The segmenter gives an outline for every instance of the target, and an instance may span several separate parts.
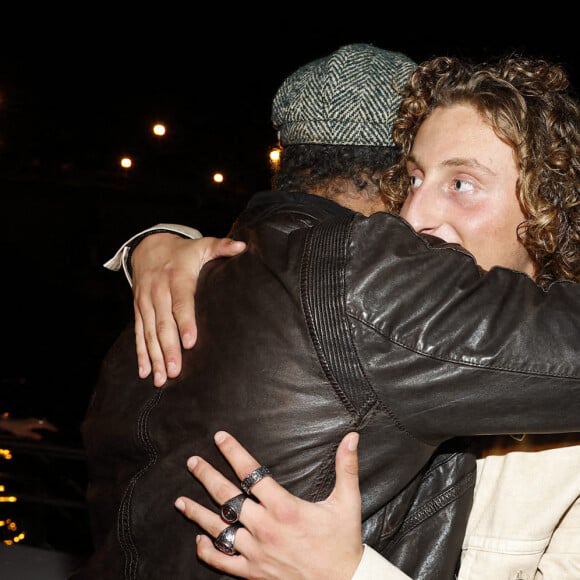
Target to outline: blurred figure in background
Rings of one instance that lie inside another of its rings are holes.
[[[19,438],[39,441],[43,439],[42,431],[58,432],[59,430],[56,426],[46,419],[34,417],[19,418],[11,416],[9,412],[4,412],[0,417],[0,436],[4,431],[12,435]]]

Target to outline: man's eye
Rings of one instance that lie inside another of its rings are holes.
[[[474,188],[472,182],[465,180],[457,179],[453,181],[453,187],[456,191],[463,192],[468,192],[473,190]]]
[[[412,188],[416,188],[420,186],[422,182],[421,178],[415,175],[411,175],[410,177],[409,175],[410,180],[410,184]]]

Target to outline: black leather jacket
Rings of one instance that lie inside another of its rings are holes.
[[[188,495],[215,510],[207,494],[186,470],[187,457],[200,454],[237,481],[214,445],[212,435],[221,428],[233,433],[290,491],[313,502],[327,497],[334,483],[334,460],[337,444],[348,431],[358,430],[364,539],[415,579],[453,579],[471,501],[475,461],[457,437],[497,433],[580,431],[579,285],[558,283],[545,293],[526,276],[497,267],[485,276],[466,252],[437,240],[419,237],[400,217],[382,213],[366,219],[329,201],[308,195],[269,192],[256,195],[232,229],[232,236],[248,241],[248,251],[234,258],[213,261],[203,269],[196,297],[199,338],[194,350],[184,352],[183,374],[161,390],[138,378],[132,327],[126,329],[106,357],[83,428],[90,470],[89,503],[95,535],[95,554],[87,568],[74,578],[204,579],[224,577],[196,560],[194,538],[199,529],[176,512],[172,504],[179,495]]]

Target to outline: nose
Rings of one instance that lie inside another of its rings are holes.
[[[410,190],[403,204],[400,215],[407,220],[410,224],[417,232],[424,233],[426,229],[428,230],[436,227],[436,223],[434,215],[433,204],[425,190],[421,188]]]
[[[456,227],[452,209],[436,191],[424,185],[411,191],[408,195],[402,207],[400,215],[407,220],[418,233],[435,236],[449,243],[460,243],[460,237]]]

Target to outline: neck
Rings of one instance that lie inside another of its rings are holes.
[[[308,193],[329,199],[337,203],[342,206],[367,216],[380,211],[386,211],[387,207],[379,192],[377,187],[368,185],[364,189],[357,188],[350,180],[343,180],[339,181],[334,181],[329,185],[325,187],[319,187],[309,191]]]

